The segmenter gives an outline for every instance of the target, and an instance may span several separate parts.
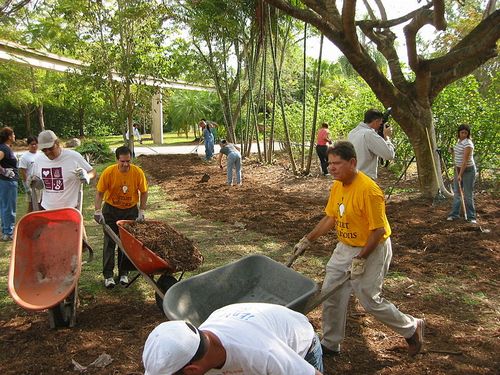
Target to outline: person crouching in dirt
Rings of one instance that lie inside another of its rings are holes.
[[[384,278],[388,270],[392,256],[392,250],[390,237],[391,229],[386,216],[383,192],[371,178],[357,169],[357,160],[353,144],[346,141],[340,141],[327,151],[329,172],[334,178],[324,216],[311,232],[306,235],[294,247],[295,256],[302,254],[314,240],[334,229],[337,233],[338,242],[331,257],[326,266],[326,273],[322,288],[326,292],[350,271],[350,278],[346,280],[332,296],[323,302],[323,334],[322,343],[324,355],[334,355],[340,353],[340,345],[344,337],[348,304],[352,290],[366,312],[405,338],[408,344],[408,352],[412,357],[421,351],[424,335],[424,320],[400,312],[392,303],[381,297]]]
[[[115,154],[117,163],[106,168],[100,177],[96,187],[94,220],[99,224],[107,224],[118,235],[117,220],[135,220],[143,223],[148,195],[148,185],[144,172],[137,166],[131,164],[131,150],[124,145],[116,149]],[[116,284],[114,278],[115,253],[116,245],[110,236],[104,230],[103,262],[104,287],[113,288]],[[118,250],[118,267],[119,281],[122,286],[128,285],[128,272],[134,267],[121,250]]]
[[[227,169],[227,184],[231,186],[233,185],[233,168],[235,172],[235,178],[237,186],[242,184],[241,165],[241,156],[239,147],[234,144],[227,142],[224,138],[220,142],[220,152],[218,158],[218,163],[220,168],[223,169],[222,162],[222,158],[225,154],[227,159],[226,165]]]
[[[146,375],[175,374],[198,374],[215,373],[219,374],[288,375],[294,374],[309,375],[320,375],[323,371],[323,363],[320,343],[318,338],[306,316],[279,305],[263,303],[240,303],[222,307],[214,312],[197,328],[187,322],[177,320],[161,323],[148,335],[143,352],[143,361]]]

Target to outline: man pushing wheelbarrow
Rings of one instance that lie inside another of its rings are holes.
[[[310,233],[303,237],[294,249],[296,255],[302,254],[314,240],[334,229],[337,231],[338,243],[326,267],[326,274],[322,289],[328,289],[340,280],[345,280],[334,294],[323,302],[323,337],[321,342],[324,355],[334,355],[340,353],[340,345],[344,337],[348,303],[352,291],[359,300],[364,309],[374,317],[405,338],[408,344],[408,353],[413,356],[419,353],[423,344],[424,330],[424,320],[415,318],[399,311],[392,303],[381,297],[384,277],[388,270],[392,256],[392,250],[390,238],[391,230],[385,212],[384,195],[374,181],[362,172],[358,171],[356,155],[353,145],[349,142],[340,141],[327,151],[329,172],[335,179],[325,211],[326,214]],[[350,271],[350,279],[345,277]]]
[[[88,183],[97,174],[90,164],[77,152],[62,148],[57,137],[52,130],[41,131],[38,137],[39,147],[43,153],[35,161],[32,175],[28,177],[28,183],[33,190],[32,198],[35,211],[24,216],[18,223],[16,227],[9,274],[9,291],[16,302],[24,308],[35,311],[48,309],[51,328],[63,326],[74,326],[76,321],[76,308],[78,300],[77,286],[81,267],[82,250],[85,244],[92,258],[92,250],[85,241],[85,233],[81,214],[82,198],[82,182]],[[37,199],[36,190],[43,190],[41,202]]]
[[[128,146],[117,147],[115,154],[117,163],[105,169],[99,179],[96,190],[94,219],[99,224],[107,224],[118,236],[119,232],[117,222],[121,220],[136,220],[140,222],[144,221],[144,212],[146,208],[148,193],[148,186],[144,172],[137,166],[131,164],[132,155]],[[115,255],[116,243],[104,228],[103,265],[104,287],[113,288],[116,284],[114,277]],[[118,273],[120,285],[127,286],[129,282],[128,271],[134,269],[133,265],[120,249],[118,249]]]

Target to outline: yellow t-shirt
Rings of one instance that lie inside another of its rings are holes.
[[[144,193],[148,191],[148,185],[143,171],[138,167],[134,165],[130,165],[130,170],[125,173],[120,172],[117,164],[109,166],[105,169],[99,178],[97,186],[97,191],[104,193],[103,201],[117,208],[124,209],[134,207],[139,201],[139,192]]]
[[[334,181],[330,192],[330,196],[325,210],[325,214],[336,219],[336,230],[339,241],[351,246],[361,247],[365,246],[371,231],[378,228],[385,227],[385,233],[383,240],[387,239],[391,235],[391,230],[385,212],[385,205],[383,192],[374,181],[362,172],[358,172],[358,174],[350,185],[345,186],[339,181]]]

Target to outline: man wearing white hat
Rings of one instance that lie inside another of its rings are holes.
[[[41,202],[41,207],[47,210],[68,207],[77,208],[79,203],[78,199],[81,182],[89,183],[96,175],[95,169],[84,159],[82,155],[75,151],[61,148],[57,135],[53,131],[49,130],[44,130],[38,136],[38,148],[42,151],[43,155],[39,155],[35,160],[31,179],[42,181],[44,190]]]
[[[146,341],[143,353],[143,361],[147,375],[206,374],[277,375],[299,374],[304,375],[321,375],[323,370],[321,346],[312,326],[304,315],[279,305],[260,303],[240,303],[226,306],[213,312],[198,329],[184,321],[171,321],[160,324],[150,334]]]

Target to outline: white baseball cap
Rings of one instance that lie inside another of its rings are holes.
[[[146,371],[144,375],[171,375],[178,371],[188,364],[197,352],[201,340],[199,331],[192,325],[184,321],[170,321],[159,324],[149,335],[144,346],[142,359]]]
[[[51,130],[46,130],[41,132],[38,136],[38,148],[41,150],[52,147],[58,138],[55,133]]]

